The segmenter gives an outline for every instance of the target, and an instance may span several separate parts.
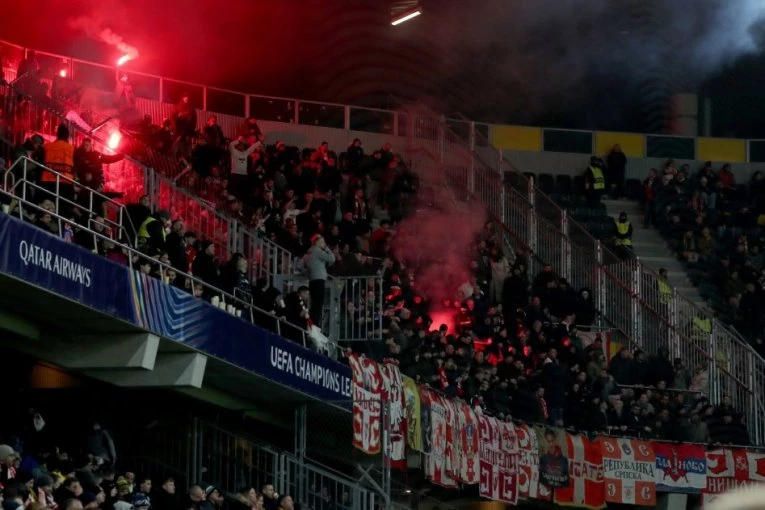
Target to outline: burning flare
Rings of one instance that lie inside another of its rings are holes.
[[[110,135],[107,142],[108,147],[112,150],[116,150],[120,144],[122,136],[119,131],[113,131]]]

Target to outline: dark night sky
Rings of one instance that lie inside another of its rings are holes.
[[[674,92],[696,92],[714,97],[714,135],[765,136],[762,119],[765,109],[760,86],[765,75],[759,20],[765,9],[760,0],[536,0],[421,0],[425,15],[399,27],[389,26],[390,0],[130,0],[46,0],[44,10],[35,2],[13,2],[3,7],[0,37],[48,51],[111,63],[120,53],[70,26],[69,20],[86,15],[95,27],[109,27],[142,53],[128,68],[255,93],[387,107],[392,106],[392,97],[420,101],[447,113],[460,112],[478,120],[576,128],[660,131],[665,127],[667,99]]]

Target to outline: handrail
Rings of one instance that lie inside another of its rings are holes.
[[[690,347],[690,351],[696,356],[701,355],[719,375],[726,378],[727,382],[734,384],[737,388],[745,390],[740,396],[743,405],[747,408],[752,423],[758,423],[763,420],[763,407],[759,401],[755,401],[754,379],[744,381],[732,372],[736,367],[728,368],[729,361],[710,354],[714,344],[727,340],[729,349],[733,349],[732,354],[738,357],[738,363],[746,363],[750,372],[758,366],[763,370],[763,360],[749,345],[741,343],[732,337],[716,338],[714,335],[727,331],[727,328],[721,328],[717,320],[712,321],[713,331],[705,342],[706,350],[697,345],[693,338],[687,337],[687,331],[683,331],[670,315],[666,315],[655,309],[642,296],[639,287],[634,288],[635,282],[625,282],[602,261],[597,255],[597,250],[602,248],[598,242],[593,239],[593,251],[589,253],[596,265],[591,269],[609,278],[607,282],[598,284],[603,285],[609,282],[624,290],[632,303],[659,320],[659,325],[663,325],[671,330],[674,336],[682,345]],[[688,308],[691,313],[688,319],[702,312],[697,306],[688,300],[682,301],[683,297],[673,290],[673,310],[680,304]],[[613,325],[627,338],[639,345],[642,338],[634,338],[619,328],[619,324],[608,317],[608,310],[600,308],[601,317]],[[537,200],[524,202],[528,205],[534,229],[546,223],[546,219],[537,217],[534,205]],[[637,260],[633,259],[630,274],[634,274],[637,269],[637,274],[655,277],[655,273],[646,270]],[[719,389],[719,383],[724,381],[713,381],[710,376],[709,387],[715,389],[714,394],[711,390],[709,394],[716,398],[721,398],[722,394]],[[634,327],[643,328],[642,320],[639,315],[634,318],[631,311],[628,320]],[[532,256],[537,256],[533,242],[522,241],[522,245],[527,246]],[[456,159],[455,165],[459,167],[459,152],[445,157],[449,161]],[[441,161],[424,147],[422,150],[435,162]],[[558,235],[563,236],[572,246],[576,246],[560,229],[555,229]],[[756,425],[752,432],[757,434],[758,440],[763,436],[763,432]],[[502,208],[505,205],[486,204],[490,213],[498,207]],[[557,247],[553,246],[555,253],[566,253],[563,245]],[[487,195],[492,200],[496,200],[498,194],[487,190]],[[481,163],[471,162],[471,169],[474,173]],[[759,381],[758,374],[749,374],[748,378],[755,378]],[[508,190],[506,186],[500,185],[503,190],[503,196]],[[530,194],[529,198],[533,200],[532,190],[529,190]],[[475,196],[471,189],[467,189],[468,193]],[[465,147],[457,149],[468,152]],[[503,225],[507,231],[507,225]],[[636,334],[640,333],[638,328]],[[531,232],[530,235],[537,235]],[[468,156],[473,157],[472,153]]]
[[[119,203],[95,190],[91,189],[64,175],[32,160],[24,155],[14,161],[10,168],[5,171],[4,188],[7,192],[12,193],[21,185],[21,198],[25,199],[29,188],[36,190],[42,197],[49,192],[29,178],[27,173],[31,164],[35,168],[49,172],[55,176],[56,189],[58,189],[61,182],[86,190],[89,196],[87,211],[104,217],[104,222],[117,228],[120,233],[118,238],[131,239],[130,233],[136,231],[129,214],[126,211],[124,205]],[[94,196],[106,203],[115,207],[118,212],[118,221],[114,221],[100,211],[94,209]],[[57,210],[59,210],[59,203],[63,202],[73,208],[83,208],[80,204],[63,197],[56,193],[54,202]],[[8,186],[8,176],[14,176],[13,172],[17,169],[22,166],[22,179],[14,179],[14,185]],[[127,230],[122,221],[127,221],[132,230]]]
[[[60,226],[68,225],[73,229],[84,231],[93,236],[95,245],[95,240],[107,241],[113,244],[127,254],[132,255],[127,257],[130,269],[137,270],[133,267],[132,256],[136,256],[141,260],[148,260],[159,266],[163,279],[166,272],[172,272],[192,283],[192,287],[198,285],[210,291],[215,295],[222,297],[224,305],[233,304],[243,309],[249,310],[251,317],[255,317],[254,313],[262,314],[274,320],[277,327],[276,333],[281,335],[282,324],[286,324],[300,333],[303,346],[309,348],[307,340],[310,336],[309,332],[297,325],[282,319],[270,312],[261,309],[219,288],[206,283],[200,279],[178,269],[167,263],[149,257],[145,254],[127,245],[118,242],[111,238],[79,224],[62,216],[56,212],[50,212],[33,203],[0,189],[0,195],[4,195],[16,201],[16,209],[20,220],[24,221],[24,206],[35,211],[43,211],[57,220]],[[10,215],[14,211],[9,211]]]

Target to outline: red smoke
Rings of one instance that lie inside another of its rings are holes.
[[[471,206],[455,201],[452,195],[442,184],[440,176],[419,174],[421,189],[430,182],[434,185],[428,186],[435,194],[435,208],[422,210],[402,221],[397,228],[398,232],[393,241],[393,252],[397,259],[405,261],[409,267],[414,268],[416,277],[415,286],[419,293],[423,294],[433,302],[439,302],[445,299],[453,299],[459,286],[470,279],[469,264],[471,260],[470,250],[486,219],[485,211],[479,206]]]

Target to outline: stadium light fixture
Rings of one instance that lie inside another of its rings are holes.
[[[391,22],[391,26],[396,26],[406,22],[412,19],[421,15],[423,10],[418,6],[411,10],[405,11],[394,16]]]

